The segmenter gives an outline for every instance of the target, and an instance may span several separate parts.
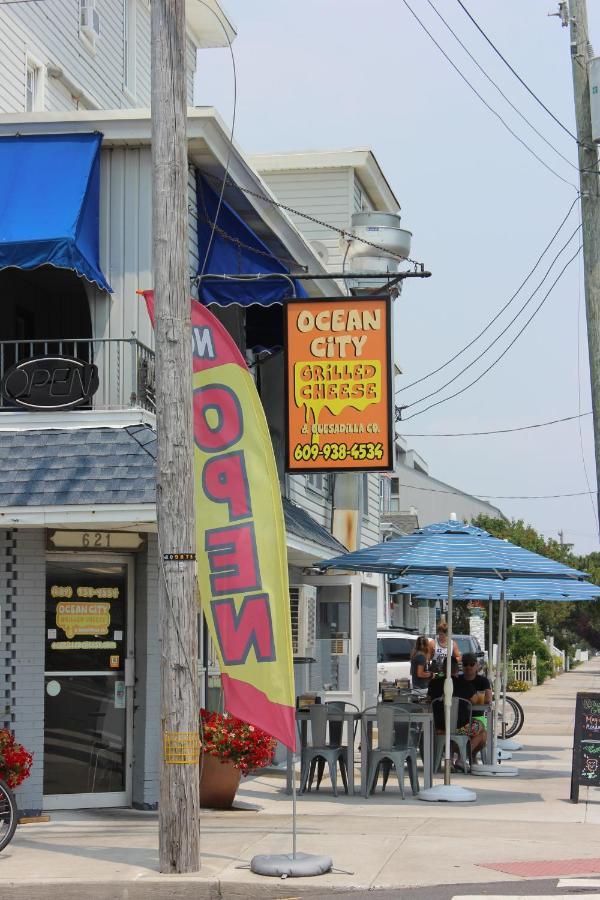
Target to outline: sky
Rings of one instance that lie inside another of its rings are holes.
[[[397,388],[430,373],[467,344],[511,297],[534,265],[575,199],[578,173],[527,126],[474,65],[434,11],[434,5],[475,58],[519,110],[555,149],[575,165],[576,142],[538,105],[493,52],[455,0],[406,0],[457,66],[518,136],[570,185],[546,169],[476,97],[428,37],[401,0],[226,0],[225,7],[239,33],[233,45],[237,74],[236,140],[247,154],[370,146],[402,206],[402,226],[413,232],[412,258],[424,262],[432,278],[407,282],[401,295],[396,355],[403,369]],[[401,432],[429,465],[430,474],[478,497],[569,494],[596,490],[591,416],[545,428],[502,435],[456,438],[418,437],[413,434],[510,428],[578,414],[591,409],[582,265],[576,258],[513,347],[474,387],[401,425]],[[557,10],[556,0],[463,0],[472,15],[522,78],[567,129],[575,132],[569,33],[551,13]],[[522,518],[548,537],[574,544],[575,553],[599,550],[594,496],[587,495],[552,499],[490,499],[510,518]],[[577,203],[551,251],[509,309],[475,346],[438,374],[400,393],[397,401],[405,405],[440,387],[488,345],[530,295],[578,223]],[[230,124],[234,86],[229,49],[199,51],[196,104],[215,106]],[[481,360],[429,403],[469,383],[500,355],[537,305],[579,244],[575,237],[542,287],[515,324]],[[589,3],[590,40],[600,48],[600,3]],[[427,403],[415,404],[404,416],[423,410]]]

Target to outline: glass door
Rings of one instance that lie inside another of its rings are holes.
[[[131,800],[131,708],[133,648],[129,637],[133,635],[128,607],[130,570],[128,562],[68,560],[47,561],[46,602],[44,779],[44,809],[129,805]]]

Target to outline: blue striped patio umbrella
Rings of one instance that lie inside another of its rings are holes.
[[[418,529],[411,534],[323,561],[318,566],[322,569],[336,569],[384,573],[400,582],[404,577],[420,575],[446,576],[448,604],[448,647],[452,647],[452,618],[453,582],[455,577],[496,579],[500,581],[534,576],[538,579],[564,580],[566,584],[576,584],[585,577],[584,573],[564,564],[524,549],[504,540],[493,537],[485,530],[452,519]],[[424,800],[471,801],[476,799],[476,793],[451,785],[450,715],[452,704],[451,653],[448,652],[444,695],[446,740],[445,747],[444,785],[438,785],[418,795]]]
[[[503,594],[505,601],[533,601],[566,602],[600,599],[600,586],[585,581],[562,577],[535,578],[531,577],[514,577],[503,579],[481,577],[477,578],[460,576],[453,579],[453,599],[472,600],[499,600]],[[447,576],[431,575],[410,575],[400,577],[396,582],[399,592],[408,593],[422,599],[437,599],[447,596]]]

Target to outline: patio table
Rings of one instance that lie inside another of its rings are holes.
[[[361,718],[361,713],[354,710],[341,711],[328,709],[328,722],[346,722],[348,739],[346,744],[347,748],[348,791],[351,796],[355,793],[354,774],[354,726]],[[310,711],[306,709],[296,710],[296,722],[299,730],[300,742],[300,750],[307,746],[308,726],[310,719]],[[289,795],[292,791],[293,765],[293,757],[291,752],[288,748],[287,753],[286,787],[286,791]]]
[[[425,788],[431,788],[433,779],[433,760],[434,726],[433,712],[423,708],[422,704],[405,704],[403,708],[394,709],[394,721],[421,725],[423,737],[423,752],[424,784]],[[377,720],[376,711],[362,713],[361,771],[361,789],[365,796],[367,788],[368,758],[368,750],[372,748],[372,735],[373,725]],[[414,705],[414,710],[407,708]]]

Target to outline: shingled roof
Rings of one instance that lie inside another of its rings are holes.
[[[135,425],[124,428],[97,428],[0,431],[0,508],[45,506],[155,503],[155,466],[157,443],[155,430],[146,425]],[[286,531],[291,535],[312,542],[338,554],[346,552],[346,548],[301,508],[284,498],[283,505]]]
[[[27,506],[155,503],[155,477],[156,433],[147,425],[136,425],[126,428],[92,428],[65,430],[52,429],[0,432],[0,507],[21,507]]]

